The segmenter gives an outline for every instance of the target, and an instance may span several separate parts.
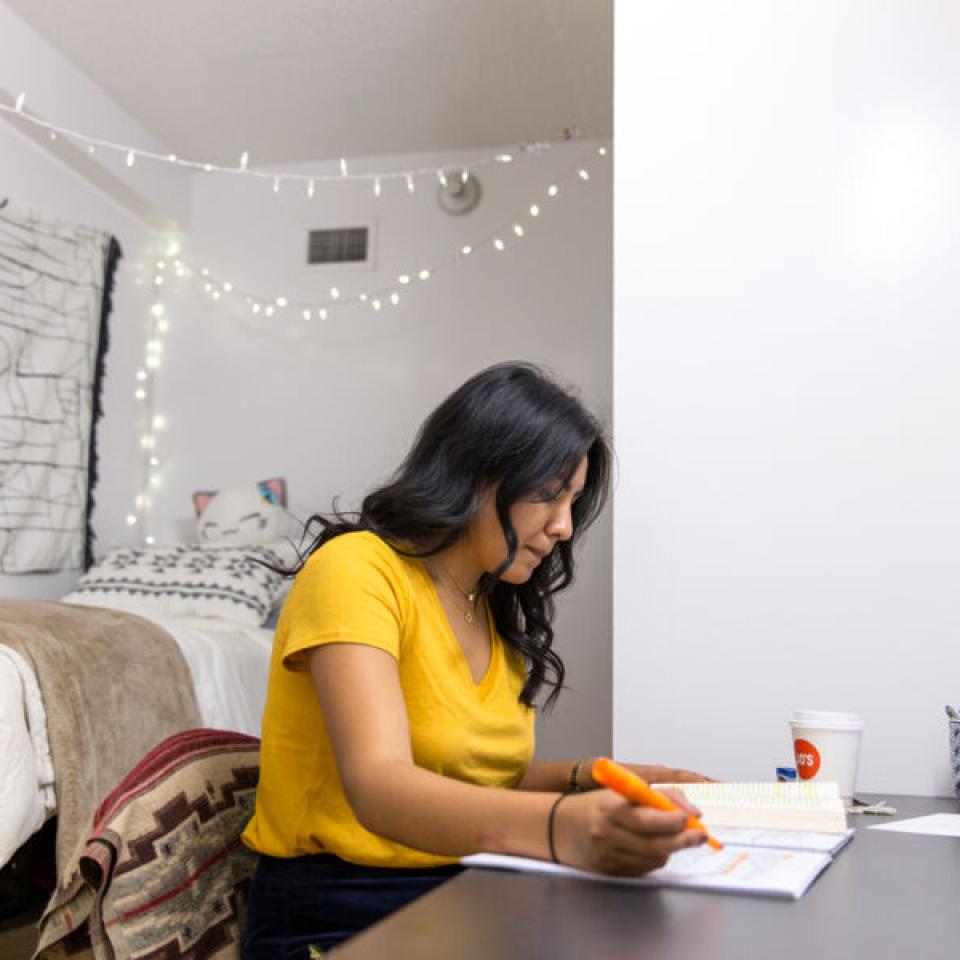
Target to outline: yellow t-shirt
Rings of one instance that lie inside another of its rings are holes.
[[[283,609],[275,637],[263,721],[260,776],[254,815],[243,834],[243,841],[254,850],[280,858],[327,851],[353,863],[389,867],[421,867],[453,862],[454,858],[425,853],[375,835],[359,824],[344,795],[322,712],[303,651],[327,643],[357,643],[380,648],[396,658],[409,721],[413,759],[419,767],[477,785],[511,788],[517,786],[532,758],[534,746],[534,711],[517,701],[526,677],[522,656],[504,645],[491,620],[491,661],[485,678],[477,685],[422,561],[403,557],[373,533],[357,532],[339,535],[314,553],[297,576]]]

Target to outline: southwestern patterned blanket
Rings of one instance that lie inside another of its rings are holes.
[[[37,960],[71,957],[100,960],[235,960],[239,955],[245,912],[245,894],[257,858],[240,843],[240,834],[252,814],[259,771],[259,740],[240,733],[198,729],[170,737],[148,754],[96,810],[85,844],[69,865],[67,881],[54,895],[41,921]]]

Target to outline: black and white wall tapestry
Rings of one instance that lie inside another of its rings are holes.
[[[87,567],[91,558],[90,514],[96,473],[95,425],[100,413],[100,395],[113,274],[121,252],[115,238],[95,228],[56,221],[0,200],[0,484],[0,573],[13,574]]]

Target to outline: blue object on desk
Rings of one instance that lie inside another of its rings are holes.
[[[950,750],[951,775],[956,796],[960,799],[960,712],[948,705],[945,709],[948,718]]]
[[[788,767],[785,766],[776,768],[776,780],[779,782],[793,782],[797,780],[797,771],[795,767]]]

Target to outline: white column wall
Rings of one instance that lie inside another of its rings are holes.
[[[622,756],[666,759],[730,779],[772,778],[774,766],[792,759],[786,721],[794,707],[857,711],[866,720],[859,788],[904,793],[949,793],[945,703],[960,702],[960,446],[958,240],[960,236],[960,118],[955,103],[960,80],[960,22],[952,5],[855,0],[794,3],[647,0],[618,3],[615,351],[615,430],[622,476],[615,508],[614,748]]]

